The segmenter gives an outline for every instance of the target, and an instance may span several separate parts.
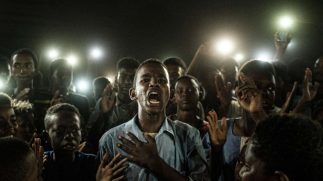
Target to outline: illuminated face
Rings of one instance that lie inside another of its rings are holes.
[[[262,95],[262,104],[265,111],[272,110],[274,107],[275,95],[275,91],[276,85],[275,78],[273,74],[257,73],[251,75],[258,89],[261,91]]]
[[[175,90],[175,100],[177,104],[179,109],[185,111],[193,111],[197,109],[197,107],[199,99],[199,87],[195,80],[188,78],[182,78],[176,83]]]
[[[273,174],[268,173],[268,172],[266,169],[266,163],[255,156],[253,149],[254,146],[251,142],[247,147],[246,149],[245,156],[244,164],[240,170],[239,174],[241,178],[242,181],[258,181],[256,180],[266,181],[273,180]]]
[[[62,90],[68,89],[69,85],[70,86],[72,79],[72,72],[73,74],[71,67],[69,67],[59,66],[58,68],[54,70],[52,77],[52,84],[57,86],[60,89],[64,89]]]
[[[135,84],[135,88],[132,88],[130,94],[133,100],[134,99],[138,101],[139,114],[145,113],[148,114],[156,114],[164,112],[169,99],[169,90],[170,92],[169,83],[169,79],[167,70],[162,65],[155,63],[147,63],[138,70]]]
[[[51,116],[50,124],[48,129],[47,129],[49,136],[51,140],[51,144],[54,150],[54,151],[61,152],[73,152],[77,150],[81,140],[80,118],[76,113],[72,112],[65,111],[61,111]]]
[[[129,91],[133,84],[133,80],[135,75],[136,69],[130,68],[120,68],[117,74],[116,84],[118,93],[118,99],[122,102],[126,103],[131,101],[129,95]]]
[[[33,60],[33,59],[30,55],[24,54],[17,54],[13,56],[12,61],[12,75],[15,80],[18,81],[22,82],[31,81],[35,72],[35,66]]]

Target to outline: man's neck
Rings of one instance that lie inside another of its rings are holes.
[[[139,125],[142,131],[144,132],[153,133],[157,133],[164,122],[166,117],[165,113],[164,111],[160,113],[156,114],[149,114],[145,112],[139,110],[138,113],[138,117]]]
[[[54,151],[53,159],[57,162],[73,162],[75,158],[75,151],[67,152],[60,152]]]
[[[55,86],[53,87],[51,93],[52,91],[52,95],[55,95],[56,91],[59,91],[59,94],[66,95],[68,91],[68,88],[60,88],[59,86]]]
[[[130,99],[126,101],[125,101],[121,99],[117,96],[116,99],[116,105],[118,106],[131,103],[131,100]]]
[[[201,123],[201,119],[200,121],[197,117],[197,111],[195,110],[189,110],[191,111],[177,109],[177,111],[176,116],[178,120],[189,124],[192,126],[197,127],[199,127]]]

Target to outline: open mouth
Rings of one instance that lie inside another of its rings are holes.
[[[148,102],[151,104],[159,104],[160,102],[160,96],[158,92],[154,91],[153,91],[149,93],[148,96]]]

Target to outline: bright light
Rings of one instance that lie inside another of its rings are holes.
[[[97,60],[103,57],[103,50],[102,49],[98,47],[95,47],[91,49],[90,53],[90,57],[96,60]]]
[[[2,79],[0,79],[0,90],[3,90],[5,87],[5,81]]]
[[[76,88],[78,92],[85,93],[90,89],[90,83],[89,81],[85,79],[82,79],[76,82]]]
[[[292,27],[294,23],[294,19],[291,17],[286,15],[286,16],[281,17],[278,21],[278,23],[279,27],[286,30]]]
[[[69,63],[72,67],[73,66],[77,65],[78,61],[78,57],[76,55],[72,54],[71,54],[66,57],[66,58],[68,62],[68,65]]]
[[[49,49],[47,53],[48,58],[52,61],[58,58],[59,54],[59,51],[57,49],[51,48],[53,49]]]
[[[272,62],[273,60],[272,61],[272,56],[269,52],[263,51],[264,52],[259,52],[257,56],[256,55],[255,59],[258,60],[269,62]]]
[[[234,56],[234,60],[238,63],[241,63],[239,62],[243,61],[244,57],[245,58],[243,54],[239,53]]]
[[[106,78],[113,84],[115,77],[114,75],[106,75]]]
[[[221,39],[220,41],[216,41],[213,47],[214,50],[218,53],[222,55],[226,55],[230,53],[234,50],[234,44],[232,40],[227,38],[223,38],[225,39]]]

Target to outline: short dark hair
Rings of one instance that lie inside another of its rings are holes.
[[[259,123],[252,138],[253,150],[252,150],[256,157],[265,162],[268,173],[272,173],[275,171],[281,171],[289,177],[289,180],[323,180],[323,151],[322,128],[316,123],[308,118],[302,117],[298,115],[272,115],[264,121]]]
[[[166,66],[169,65],[175,65],[181,67],[182,67],[185,71],[187,67],[186,64],[181,58],[177,57],[168,57],[170,58],[165,58],[167,59],[163,60],[163,62]]]
[[[58,68],[65,67],[63,68],[68,67],[69,67],[68,62],[67,64],[67,60],[63,59],[57,59],[53,61],[52,61],[50,65],[49,73],[51,73],[48,75],[52,76],[55,70],[60,69]],[[72,70],[72,67],[69,68]]]
[[[29,154],[34,154],[32,149],[30,148],[28,144],[22,141],[15,138],[7,137],[3,138],[0,138],[0,161],[1,159],[0,166],[0,180],[3,181],[18,181],[25,180],[28,175],[27,174],[30,168],[30,164],[29,166],[26,159],[31,155]]]
[[[177,80],[176,83],[176,85],[178,81],[179,83],[179,81],[184,79],[191,80],[195,81],[198,86],[199,89],[200,85],[200,81],[199,83],[198,79],[191,75],[182,75],[184,76],[180,76]]]
[[[154,58],[150,58],[146,60],[139,65],[135,73],[135,75],[133,83],[133,87],[135,87],[136,83],[137,76],[138,72],[144,65],[151,64],[157,64],[163,67],[167,72],[167,67],[158,59]]]
[[[271,74],[275,76],[276,78],[276,72],[274,67],[271,63],[259,60],[251,60],[246,62],[240,67],[239,71],[239,75],[241,73],[243,73],[248,76],[249,75],[255,73],[260,73]]]
[[[38,66],[38,59],[36,55],[33,50],[32,50],[28,48],[22,48],[20,49],[19,49],[13,52],[11,56],[10,64],[12,65],[13,57],[16,55],[22,54],[26,55],[30,55],[28,56],[32,57],[35,68],[36,70]]]
[[[45,129],[47,129],[49,128],[49,124],[51,120],[51,116],[55,114],[63,111],[68,112],[72,112],[78,115],[80,118],[81,120],[81,116],[79,110],[74,105],[66,103],[60,103],[53,106],[51,106],[47,111],[44,120]]]
[[[121,68],[130,69],[137,69],[140,63],[135,58],[131,57],[124,57],[118,60],[116,68],[118,72]]]
[[[7,108],[12,107],[12,100],[10,96],[5,93],[1,92],[0,93],[0,108]]]
[[[110,82],[106,77],[100,76],[101,77],[97,77],[93,80],[92,85],[93,83],[93,87],[101,86],[102,87],[108,85],[106,84],[110,84]]]

